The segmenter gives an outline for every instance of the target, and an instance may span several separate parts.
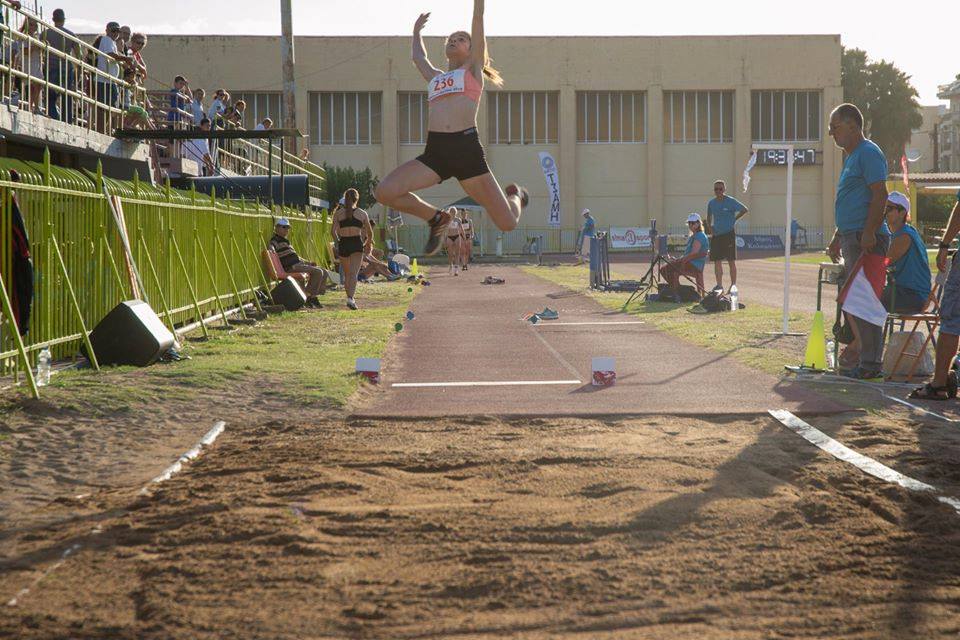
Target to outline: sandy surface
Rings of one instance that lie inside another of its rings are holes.
[[[960,632],[960,515],[933,499],[873,480],[820,452],[769,418],[702,420],[664,417],[641,420],[439,419],[421,422],[326,419],[234,424],[205,457],[146,499],[119,490],[48,510],[74,516],[69,522],[4,533],[0,596],[5,600],[32,583],[32,589],[0,614],[0,636],[25,638],[486,638],[490,637],[697,638],[951,638]],[[908,420],[851,415],[820,419],[816,425],[878,459],[960,496],[960,476],[956,472],[957,429]],[[72,545],[82,546],[61,565],[35,583]]]

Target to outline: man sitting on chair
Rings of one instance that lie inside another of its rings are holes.
[[[667,264],[661,268],[661,276],[666,279],[675,296],[677,296],[681,277],[686,276],[693,278],[701,288],[703,279],[702,274],[710,246],[709,240],[703,231],[701,215],[692,212],[687,219],[689,234],[684,255],[677,259],[667,258]]]
[[[269,248],[276,253],[284,270],[288,273],[305,273],[308,277],[308,282],[305,288],[305,292],[308,297],[307,302],[309,306],[318,306],[317,296],[324,293],[327,276],[326,271],[312,262],[303,261],[293,248],[287,237],[290,230],[290,224],[287,218],[281,217],[276,222],[274,235],[269,242]]]
[[[890,311],[909,314],[922,312],[926,305],[931,289],[931,272],[925,246],[917,230],[909,224],[910,214],[910,202],[907,196],[899,191],[889,193],[885,209],[885,218],[891,234],[891,240],[887,253],[893,272],[893,285],[888,284],[884,290],[882,300],[885,307]]]

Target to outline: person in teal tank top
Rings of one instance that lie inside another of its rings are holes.
[[[910,204],[909,198],[903,193],[895,191],[889,194],[885,210],[886,223],[891,233],[891,241],[887,253],[893,272],[893,284],[887,284],[883,294],[883,304],[888,310],[900,313],[917,313],[925,309],[931,289],[931,272],[925,246],[917,230],[909,224]]]
[[[681,277],[685,276],[693,279],[701,290],[703,286],[703,271],[710,246],[709,240],[703,231],[703,223],[700,215],[692,212],[687,219],[689,234],[684,255],[676,259],[668,259],[668,264],[662,267],[661,276],[667,281],[675,296],[677,296]]]

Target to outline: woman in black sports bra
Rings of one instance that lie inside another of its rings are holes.
[[[346,305],[351,309],[356,310],[355,294],[359,272],[367,244],[372,242],[373,232],[369,217],[365,211],[358,208],[359,194],[357,190],[350,188],[343,195],[343,204],[334,215],[331,233],[336,238],[338,253],[343,273],[347,299]]]

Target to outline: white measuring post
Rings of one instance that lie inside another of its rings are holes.
[[[785,247],[784,292],[782,327],[782,335],[788,335],[790,277],[791,235],[792,211],[794,156],[794,146],[790,144],[755,144],[751,146],[754,151],[765,150],[782,150],[786,151],[787,173],[786,206],[786,219],[784,243]]]

